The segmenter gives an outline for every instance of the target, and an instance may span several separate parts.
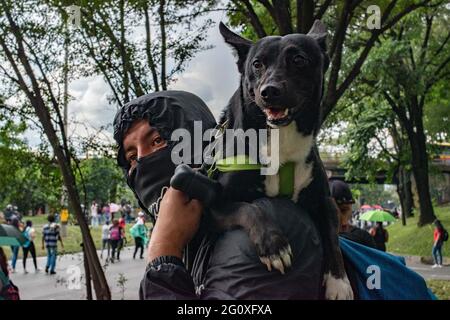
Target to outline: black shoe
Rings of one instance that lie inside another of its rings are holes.
[[[47,267],[46,266],[45,271],[48,275],[49,268]]]
[[[135,259],[135,255],[133,255],[133,261]]]
[[[50,274],[51,275],[55,275],[57,273],[55,271],[51,271]]]
[[[140,256],[140,259],[144,259],[144,257],[142,256]]]

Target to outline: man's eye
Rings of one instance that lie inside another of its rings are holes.
[[[156,137],[153,141],[153,146],[157,146],[163,143],[165,141],[160,137]]]
[[[127,162],[131,165],[137,160],[137,156],[134,154],[130,155],[127,155]]]

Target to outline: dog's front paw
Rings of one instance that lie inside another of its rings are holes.
[[[325,298],[328,300],[353,300],[354,298],[353,291],[351,287],[350,283],[346,275],[342,278],[338,278],[334,277],[330,272],[324,276],[325,290]]]
[[[253,240],[256,246],[256,249],[262,263],[266,265],[268,270],[271,271],[273,268],[280,271],[283,275],[285,273],[285,269],[290,268],[292,264],[292,251],[287,239],[280,231],[274,228],[270,228],[270,229],[263,232],[259,235],[256,235]]]

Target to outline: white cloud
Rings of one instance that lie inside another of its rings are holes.
[[[217,13],[210,16],[217,24],[209,30],[205,45],[214,45],[212,49],[201,52],[192,59],[183,73],[177,76],[177,81],[171,84],[170,89],[183,90],[191,92],[201,97],[210,108],[216,118],[218,118],[222,109],[227,105],[229,99],[237,88],[239,81],[239,75],[231,49],[224,42],[218,30],[218,23],[226,17]],[[108,139],[112,142],[112,123],[117,110],[115,105],[111,105],[107,98],[112,93],[101,75],[75,80],[69,84],[69,92],[73,99],[69,103],[69,135],[74,135],[84,137],[96,131],[102,126],[110,125],[107,133]],[[32,129],[26,135],[32,145],[37,145],[40,139]]]
[[[179,77],[177,82],[170,87],[176,89],[189,91],[201,97],[211,109],[216,118],[219,116],[220,112],[226,105],[239,84],[239,75],[234,57],[231,50],[224,42],[218,30],[217,25],[209,31],[208,43],[214,45],[213,49],[202,52],[193,59],[184,73]]]

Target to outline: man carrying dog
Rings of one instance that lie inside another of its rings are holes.
[[[171,155],[173,148],[177,141],[171,141],[171,134],[175,129],[184,128],[193,134],[195,121],[201,121],[203,130],[214,128],[215,121],[210,111],[199,98],[187,92],[175,91],[166,91],[146,95],[131,101],[118,111],[114,123],[114,136],[119,146],[118,163],[123,168],[128,184],[135,194],[142,208],[156,221],[148,249],[149,263],[141,284],[140,299],[318,299],[322,296],[321,287],[322,248],[318,233],[308,214],[300,209],[287,199],[257,199],[276,220],[289,241],[295,258],[289,271],[284,275],[278,272],[269,272],[260,260],[253,245],[244,231],[238,230],[215,233],[208,221],[208,213],[197,200],[190,200],[184,193],[168,187],[175,168]]]

